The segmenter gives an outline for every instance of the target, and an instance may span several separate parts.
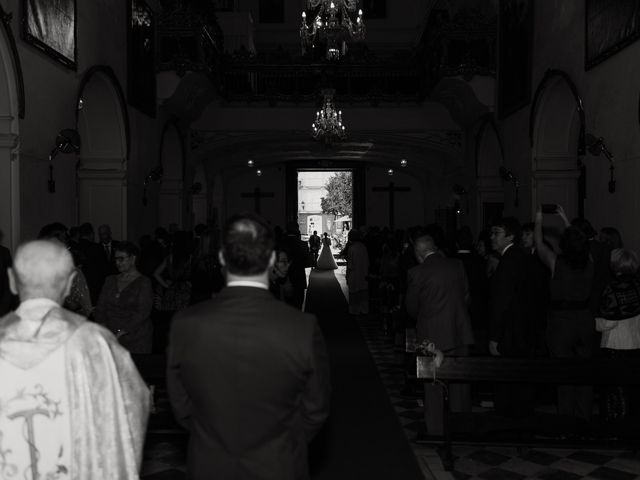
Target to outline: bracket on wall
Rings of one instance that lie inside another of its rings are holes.
[[[157,183],[161,183],[163,176],[163,169],[162,165],[158,165],[151,170],[147,175],[144,180],[143,185],[143,198],[142,202],[144,206],[147,206],[148,201],[147,196],[147,185],[152,182]]]
[[[503,181],[509,181],[513,183],[515,188],[515,195],[514,206],[517,207],[519,206],[519,192],[520,182],[511,171],[507,169],[502,165],[499,169],[500,175]]]
[[[49,162],[49,170],[48,189],[49,193],[55,193],[55,183],[53,175],[53,159],[61,152],[66,154],[71,153],[79,153],[80,149],[80,137],[77,131],[72,129],[64,129],[56,136],[56,144],[50,153],[48,158]]]
[[[609,193],[614,193],[616,188],[616,182],[614,177],[615,169],[613,155],[608,149],[605,144],[603,137],[596,138],[593,134],[586,134],[585,137],[586,146],[589,153],[594,156],[600,156],[601,153],[606,157],[609,162],[610,178],[608,185],[608,189]]]

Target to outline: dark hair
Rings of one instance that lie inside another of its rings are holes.
[[[612,249],[616,249],[623,248],[623,243],[621,235],[617,229],[613,227],[603,227],[600,231],[601,239],[604,243],[608,245]]]
[[[493,222],[492,226],[504,228],[505,232],[505,236],[513,235],[513,243],[517,245],[520,242],[522,234],[522,228],[520,222],[514,217],[504,217]]]
[[[222,250],[226,266],[229,273],[246,276],[260,274],[267,270],[274,247],[274,238],[270,227],[264,219],[254,214],[238,214],[230,218],[225,226],[223,233]]]
[[[570,267],[576,269],[582,269],[586,267],[589,261],[590,255],[590,250],[587,236],[585,234],[582,230],[574,226],[569,226],[563,232],[559,245],[562,251],[563,256]]]
[[[586,235],[587,239],[593,238],[597,233],[589,221],[584,218],[575,218],[571,221],[571,225],[577,228],[580,230]]]
[[[534,226],[535,226],[533,222],[527,222],[529,223],[524,223],[522,226],[522,232],[533,232],[534,230]]]
[[[128,241],[122,241],[117,244],[114,249],[115,252],[121,252],[126,254],[132,256],[138,257],[140,252],[139,248],[132,242]]]
[[[456,235],[456,243],[459,249],[468,250],[473,250],[474,242],[473,235],[469,226],[462,226],[457,230]]]
[[[84,237],[89,236],[94,234],[94,229],[90,222],[89,224],[88,222],[84,223],[79,226],[79,233],[81,237]]]
[[[61,223],[56,222],[45,225],[41,230],[38,235],[38,239],[49,239],[54,238],[58,239],[62,241],[66,241],[66,239],[60,238],[66,236],[67,232],[67,227]]]
[[[436,247],[440,249],[444,249],[446,245],[446,241],[445,234],[443,229],[440,225],[436,224],[430,224],[426,226],[424,233],[432,238],[434,242]]]

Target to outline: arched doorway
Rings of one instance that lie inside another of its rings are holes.
[[[5,29],[0,36],[0,231],[5,238],[0,238],[0,243],[13,250],[17,247],[20,240],[20,176],[17,146],[19,135],[19,123],[20,107],[19,94],[21,82],[19,76],[19,65],[17,54],[11,47],[12,40],[11,35],[5,24]],[[6,15],[4,10],[0,5],[0,13],[4,19]]]
[[[78,223],[90,222],[94,225],[107,224],[111,226],[114,238],[127,239],[127,183],[126,179],[128,156],[128,116],[121,87],[111,68],[106,66],[95,66],[86,72],[81,82],[77,102],[77,128],[82,140],[77,173],[78,183]]]
[[[583,106],[576,87],[568,75],[560,70],[548,70],[537,88],[532,107],[530,131],[531,135],[533,180],[532,207],[534,211],[540,203],[554,203],[562,205],[569,218],[582,214],[583,208],[579,193],[580,164],[578,156],[584,153],[584,113]]]

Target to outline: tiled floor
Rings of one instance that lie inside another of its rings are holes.
[[[454,445],[455,470],[451,472],[444,471],[441,460],[434,448],[414,443],[416,433],[425,431],[421,401],[417,396],[403,396],[401,392],[404,386],[401,352],[382,338],[380,322],[370,320],[360,325],[363,333],[398,417],[412,446],[427,480],[435,479],[486,480],[516,480],[531,479],[554,480],[592,479],[609,480],[627,480],[640,479],[640,450],[632,451],[553,449],[532,449],[519,453],[517,449],[512,447],[487,447]]]

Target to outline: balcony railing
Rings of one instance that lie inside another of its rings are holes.
[[[417,102],[425,98],[427,92],[424,72],[414,67],[375,65],[333,65],[319,64],[297,65],[238,63],[224,65],[221,77],[223,95],[229,101],[246,101],[291,102],[296,103],[316,101],[321,88],[329,86],[336,89],[336,96],[340,97],[341,103],[375,102]]]

